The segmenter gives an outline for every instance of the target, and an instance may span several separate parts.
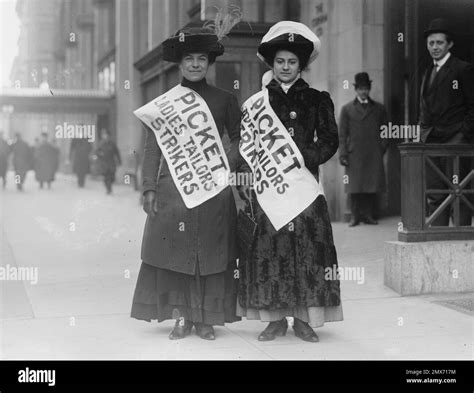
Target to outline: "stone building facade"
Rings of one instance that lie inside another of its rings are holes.
[[[180,78],[177,66],[162,61],[160,43],[180,28],[189,24],[200,24],[213,17],[215,7],[237,6],[242,10],[243,20],[226,39],[226,53],[210,68],[209,79],[219,87],[233,91],[241,102],[261,87],[260,79],[266,67],[256,58],[256,48],[261,38],[271,25],[280,20],[300,21],[312,28],[322,41],[321,55],[302,76],[315,88],[329,91],[335,104],[337,119],[343,105],[354,98],[353,79],[356,72],[367,71],[373,81],[372,98],[385,104],[393,124],[417,124],[418,93],[422,72],[429,61],[422,34],[431,19],[442,16],[453,22],[456,38],[453,53],[467,61],[474,61],[474,3],[470,0],[79,0],[47,0],[37,1],[18,0],[18,11],[24,27],[20,41],[20,53],[11,76],[28,87],[35,87],[30,77],[33,67],[37,73],[46,67],[49,87],[68,90],[87,89],[94,95],[99,91],[107,97],[107,112],[77,114],[71,107],[69,115],[75,121],[91,121],[99,128],[108,126],[116,140],[124,159],[123,173],[136,170],[142,157],[143,128],[131,112],[176,84]],[[323,181],[332,219],[343,220],[347,218],[347,200],[344,192],[343,171],[336,156],[323,166]],[[400,214],[400,167],[398,150],[394,139],[385,158],[387,191],[380,201],[383,214]],[[51,121],[41,120],[49,127],[65,119],[55,112]]]

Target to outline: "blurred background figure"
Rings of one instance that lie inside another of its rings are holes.
[[[71,141],[69,159],[72,164],[72,168],[73,172],[77,175],[78,183],[79,188],[83,188],[85,184],[85,180],[86,176],[90,171],[89,158],[92,148],[91,144],[86,138],[78,137],[80,138],[75,138]]]
[[[34,143],[32,147],[32,151],[34,156],[35,154],[35,153],[37,149],[40,145],[41,141],[40,143],[40,138],[36,137],[34,139]]]
[[[13,157],[13,165],[15,172],[16,182],[18,191],[23,191],[23,186],[28,170],[33,169],[33,149],[25,142],[23,140],[20,133],[16,133],[16,140],[12,147]]]
[[[35,161],[35,173],[36,179],[39,183],[40,190],[46,181],[49,190],[51,187],[51,183],[55,178],[55,174],[59,166],[59,150],[50,143],[48,141],[48,133],[42,133],[40,143],[35,149],[34,157]]]
[[[99,143],[98,147],[95,153],[97,155],[98,161],[99,172],[104,178],[104,182],[106,189],[107,194],[112,194],[112,185],[115,180],[116,167],[121,164],[121,157],[118,149],[116,144],[110,139],[110,135],[107,129],[103,128],[101,131],[101,139]]]
[[[5,140],[3,131],[0,131],[0,176],[2,179],[2,186],[4,190],[6,186],[6,178],[8,167],[8,157],[11,151],[11,147],[10,146]]]
[[[387,123],[387,114],[384,106],[380,103],[376,102],[369,96],[372,82],[366,72],[362,72],[355,75],[355,81],[354,85],[357,98],[342,107],[339,125],[340,140],[339,144],[340,164],[346,167],[346,173],[348,177],[346,192],[350,194],[351,204],[351,220],[349,226],[353,227],[360,224],[361,219],[364,223],[373,225],[378,223],[376,219],[377,213],[377,194],[383,192],[385,187],[383,157],[389,141],[380,139],[380,127]]]

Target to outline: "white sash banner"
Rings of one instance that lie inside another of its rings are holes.
[[[135,111],[134,114],[149,127],[153,130],[158,144],[167,163],[174,182],[187,208],[193,208],[212,198],[229,185],[221,179],[228,179],[230,174],[230,168],[218,130],[210,110],[203,98],[196,92],[182,85],[178,85]]]
[[[259,204],[276,230],[280,229],[304,211],[319,195],[323,194],[322,186],[305,166],[301,153],[287,130],[271,107],[268,96],[268,90],[264,89],[250,97],[242,106],[243,116],[241,124],[241,139],[239,149],[242,156],[253,171],[254,187]]]

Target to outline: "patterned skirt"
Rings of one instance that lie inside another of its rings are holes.
[[[237,314],[252,319],[259,319],[263,321],[275,321],[290,315],[309,323],[313,327],[321,326],[326,322],[343,320],[342,306],[340,296],[340,281],[330,273],[337,271],[338,265],[327,204],[324,196],[320,195],[316,200],[288,225],[277,232],[257,203],[254,210],[258,226],[255,238],[247,257],[241,257],[239,264],[239,304]]]

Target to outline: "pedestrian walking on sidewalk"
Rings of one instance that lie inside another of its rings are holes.
[[[42,133],[40,143],[34,150],[35,174],[36,179],[39,183],[40,190],[43,188],[45,182],[50,190],[51,184],[55,178],[55,174],[59,166],[59,150],[50,143],[48,141],[48,133]]]
[[[388,139],[381,139],[381,126],[387,124],[387,114],[385,108],[382,104],[375,101],[369,96],[372,83],[367,72],[362,72],[355,75],[355,86],[356,98],[342,107],[339,124],[340,142],[339,156],[341,165],[345,166],[348,179],[346,186],[346,192],[350,195],[351,219],[349,226],[353,227],[359,225],[361,221],[370,225],[377,225],[377,195],[383,192],[385,188],[385,181],[383,157],[388,145]]]
[[[99,172],[103,176],[107,194],[112,194],[112,185],[115,181],[115,175],[117,166],[121,165],[121,156],[116,144],[110,138],[110,134],[107,129],[101,129],[101,139],[95,153],[98,159]]]
[[[11,148],[10,146],[4,138],[4,136],[3,131],[0,131],[0,176],[2,179],[2,186],[4,190],[6,187],[7,174],[8,166],[8,159],[9,155],[11,152]]]
[[[242,184],[238,189],[242,198],[252,205],[257,226],[254,240],[249,251],[239,259],[240,281],[238,315],[268,323],[257,339],[261,341],[269,341],[286,334],[288,323],[286,317],[293,317],[295,335],[305,341],[316,342],[320,339],[313,328],[320,327],[326,322],[343,320],[339,280],[335,277],[327,277],[326,271],[337,266],[337,258],[327,204],[319,180],[319,167],[336,153],[338,146],[338,134],[334,114],[334,106],[329,94],[312,88],[301,78],[300,72],[315,59],[320,49],[320,40],[307,26],[296,22],[283,21],[275,24],[263,38],[257,53],[273,71],[273,77],[261,92],[255,94],[244,104],[242,126],[246,136],[256,134],[253,130],[257,127],[263,136],[254,146],[268,143],[267,148],[281,142],[280,147],[272,152],[272,164],[268,164],[265,150],[258,148],[246,157],[247,147],[241,147],[242,159],[249,159],[241,170],[253,172],[255,181],[252,189]],[[281,216],[292,211],[291,221],[278,229],[273,224]],[[296,202],[289,204],[284,196],[277,205],[271,199],[285,194],[288,189]],[[257,118],[265,113],[259,121],[252,125],[247,133],[245,124]],[[269,174],[274,172],[275,162],[280,162],[278,178]],[[277,192],[267,195],[265,190],[272,190],[273,184]],[[295,164],[298,171],[292,175]],[[306,192],[309,187],[317,191]],[[305,201],[302,207],[298,198]],[[247,139],[241,134],[242,142]]]
[[[76,138],[72,139],[70,147],[69,161],[72,163],[72,171],[76,174],[79,188],[84,188],[85,184],[86,175],[90,172],[90,160],[89,156],[92,150],[92,146],[90,142],[86,139],[86,135],[83,134]]]
[[[167,61],[178,63],[182,76],[181,84],[166,92],[166,97],[172,102],[181,101],[192,102],[182,116],[163,116],[155,119],[155,132],[147,128],[142,171],[144,202],[144,209],[148,215],[145,226],[141,254],[142,262],[136,286],[131,313],[132,318],[149,321],[176,319],[175,326],[169,335],[172,340],[181,339],[190,334],[194,325],[201,339],[215,340],[214,326],[241,320],[236,315],[237,282],[234,276],[237,255],[236,234],[236,206],[231,187],[225,186],[216,195],[212,191],[216,187],[202,182],[211,173],[204,163],[213,157],[224,164],[215,166],[234,170],[239,158],[238,154],[240,115],[239,105],[234,95],[211,85],[205,80],[208,68],[225,50],[220,40],[226,32],[217,32],[208,28],[190,28],[182,29],[163,43],[163,58]],[[158,130],[184,130],[182,136],[188,140],[185,147],[177,137],[158,138]],[[191,167],[179,160],[184,151],[192,157],[194,170],[202,172],[200,181]],[[225,129],[230,139],[230,148],[226,153],[220,146]],[[195,142],[206,148],[200,157]],[[201,200],[193,200],[196,190],[202,194]],[[194,202],[195,206],[188,208],[185,202]],[[189,178],[196,179],[194,183],[186,183]],[[170,157],[172,150],[178,153]],[[175,178],[172,174],[179,174],[180,178]]]
[[[17,132],[16,136],[16,140],[12,147],[13,159],[13,165],[15,172],[15,182],[17,186],[18,191],[23,191],[23,185],[25,181],[27,173],[29,170],[33,169],[33,150],[22,138],[21,134]]]

